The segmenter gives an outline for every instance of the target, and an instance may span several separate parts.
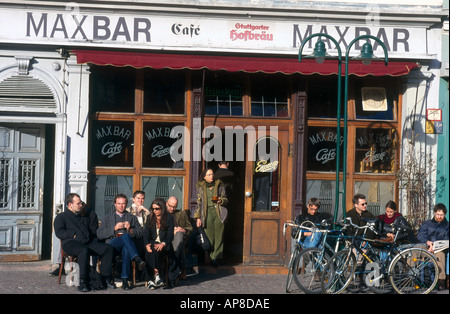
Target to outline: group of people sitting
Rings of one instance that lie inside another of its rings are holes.
[[[423,243],[431,253],[434,253],[438,263],[439,272],[438,283],[438,290],[449,289],[449,280],[448,249],[435,253],[434,250],[434,241],[449,240],[449,224],[445,216],[447,213],[447,209],[445,205],[441,203],[436,204],[433,210],[434,214],[433,218],[424,222],[419,229],[417,235],[414,234],[409,224],[401,213],[398,212],[397,204],[393,201],[389,201],[385,207],[385,213],[376,217],[371,213],[367,209],[367,203],[365,195],[361,194],[356,194],[353,198],[353,203],[354,207],[346,213],[346,216],[351,218],[353,224],[363,226],[367,224],[366,218],[372,219],[376,218],[375,225],[375,230],[377,234],[368,230],[365,236],[372,239],[376,237],[387,242],[392,242],[395,237],[395,230],[408,230],[401,233],[397,236],[397,241],[402,241],[406,243]],[[324,220],[331,219],[327,213],[319,213],[319,209],[321,204],[320,200],[316,198],[310,198],[307,204],[307,211],[297,216],[295,220],[296,224],[301,225],[304,221],[309,221],[315,224],[319,224]],[[313,235],[312,232],[303,232],[302,237],[303,248],[320,246],[322,238],[322,233],[318,232]],[[298,230],[294,229],[292,235],[294,239]],[[354,235],[356,230],[349,232]]]
[[[55,234],[61,241],[62,249],[66,254],[76,256],[79,269],[79,284],[78,289],[83,292],[90,291],[89,280],[89,272],[91,264],[90,256],[97,256],[100,260],[100,276],[102,284],[101,289],[116,288],[113,275],[113,266],[117,256],[121,261],[121,269],[122,289],[129,290],[133,288],[131,281],[131,268],[133,261],[137,269],[141,271],[149,289],[154,289],[162,286],[173,289],[178,279],[185,279],[186,275],[185,260],[185,249],[188,242],[189,234],[194,230],[189,218],[184,210],[177,210],[178,201],[176,197],[172,196],[166,201],[160,198],[153,199],[149,209],[144,207],[145,191],[136,191],[133,195],[133,204],[127,208],[128,202],[127,196],[123,194],[116,195],[114,201],[115,210],[103,218],[100,224],[94,210],[88,210],[78,194],[74,193],[67,194],[65,202],[68,210],[56,216],[54,223]]]
[[[69,193],[64,201],[68,209],[56,216],[54,223],[55,234],[61,241],[62,250],[69,255],[77,256],[79,269],[79,290],[85,292],[92,290],[89,285],[91,256],[100,259],[100,289],[116,288],[113,276],[113,262],[121,258],[121,270],[122,288],[126,290],[132,289],[131,278],[131,269],[132,263],[142,273],[148,288],[153,289],[163,286],[169,289],[174,287],[179,279],[186,279],[186,247],[189,242],[189,238],[194,229],[203,228],[205,236],[209,239],[209,250],[207,255],[213,267],[217,267],[217,260],[223,258],[223,240],[224,226],[228,213],[226,206],[228,202],[227,191],[231,194],[233,173],[228,167],[229,163],[221,160],[218,165],[219,169],[215,172],[210,168],[204,169],[197,184],[197,203],[192,222],[185,210],[177,210],[178,200],[174,195],[166,200],[159,198],[154,199],[148,210],[144,205],[145,191],[134,191],[132,199],[132,205],[128,207],[127,195],[121,194],[116,195],[114,201],[115,210],[103,217],[100,225],[94,210],[89,210],[76,193]]]

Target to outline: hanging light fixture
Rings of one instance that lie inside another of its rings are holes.
[[[366,65],[370,65],[375,56],[373,53],[373,48],[371,43],[367,39],[366,43],[363,44],[360,55],[357,57],[355,58],[360,59],[361,59],[363,64]]]
[[[321,39],[320,36],[319,38],[315,45],[314,51],[312,55],[315,58],[316,62],[320,64],[324,62],[327,56],[325,44]]]

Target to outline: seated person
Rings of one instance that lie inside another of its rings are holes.
[[[175,196],[172,196],[167,200],[166,205],[168,213],[172,215],[174,219],[174,238],[172,244],[175,256],[175,261],[181,269],[181,274],[180,279],[186,279],[186,256],[185,251],[189,241],[189,235],[193,232],[193,227],[190,221],[189,217],[184,210],[177,210],[178,200]]]
[[[355,194],[352,201],[353,201],[354,207],[346,213],[347,217],[351,218],[353,224],[358,225],[356,226],[363,227],[368,223],[364,220],[367,219],[376,218],[367,209],[367,205],[366,196],[362,194]],[[352,235],[362,236],[363,233],[366,232],[365,234],[366,238],[372,239],[376,238],[374,232],[368,229],[365,232],[362,228],[357,231],[352,227],[347,228],[347,234]]]
[[[165,257],[169,256],[169,268],[167,288],[172,288],[175,284],[175,282],[180,273],[179,269],[173,261],[173,254],[172,243],[174,236],[174,221],[172,216],[167,211],[165,201],[160,198],[156,198],[151,205],[151,212],[144,229],[144,240],[146,251],[146,260],[153,272],[154,280],[150,280],[148,283],[148,289],[154,289],[165,284],[161,281]]]
[[[397,209],[397,204],[393,201],[389,201],[386,205],[385,210],[385,214],[379,215],[377,218],[375,228],[378,233],[378,238],[384,241],[389,242],[393,242],[397,228],[407,229],[407,231],[399,233],[397,240],[399,241],[408,242],[409,234],[408,232],[411,229],[407,221]]]
[[[148,216],[151,212],[144,206],[145,196],[145,192],[143,191],[138,191],[140,190],[133,192],[132,205],[126,209],[129,212],[133,215],[137,217],[138,221],[142,228],[145,224]]]
[[[133,288],[129,284],[131,262],[134,260],[141,271],[145,268],[146,264],[139,256],[133,238],[139,238],[143,236],[143,230],[135,216],[126,211],[127,199],[126,195],[122,194],[115,195],[114,201],[115,211],[104,217],[97,231],[97,235],[100,240],[104,240],[114,248],[116,252],[122,255],[122,268],[121,277],[123,282],[122,289],[129,290]]]
[[[425,221],[421,226],[418,233],[417,238],[420,243],[424,243],[428,246],[428,250],[432,253],[434,253],[433,246],[433,242],[441,240],[449,240],[449,224],[445,216],[447,212],[446,205],[439,203],[434,206],[434,217],[430,220]],[[443,251],[436,253],[435,255],[438,262],[439,273],[438,280],[438,289],[443,291],[446,287],[446,270],[445,272],[446,263],[445,265],[446,253],[448,259],[448,248],[447,252]],[[447,280],[448,283],[448,277]]]
[[[307,211],[297,216],[295,220],[295,224],[301,225],[304,221],[311,221],[314,225],[320,224],[324,220],[330,219],[330,215],[323,213],[318,212],[321,204],[320,200],[316,198],[309,198],[307,205]],[[301,241],[303,242],[303,248],[316,247],[320,245],[323,233],[319,232],[314,233],[307,231],[303,231],[302,237]],[[292,237],[295,237],[298,231],[295,227],[292,231]]]
[[[98,242],[96,237],[97,221],[97,217],[93,212],[89,215],[82,215],[82,203],[78,194],[72,192],[66,196],[65,202],[67,206],[67,210],[56,216],[54,223],[55,234],[61,240],[62,248],[66,254],[78,256],[79,274],[80,282],[78,288],[80,292],[87,292],[91,290],[88,283],[89,278],[89,266],[90,256],[93,254],[100,256],[101,263],[100,268],[100,272],[104,283],[103,287],[115,288],[112,273],[113,248],[109,245],[104,243]]]

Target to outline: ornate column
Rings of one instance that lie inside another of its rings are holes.
[[[89,66],[82,64],[77,64],[75,56],[71,56],[68,60],[68,92],[67,115],[67,152],[66,156],[67,172],[67,180],[68,182],[67,193],[72,192],[78,193],[82,200],[86,200],[87,196],[88,173],[88,169],[89,127]]]

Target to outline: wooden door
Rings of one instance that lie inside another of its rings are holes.
[[[290,176],[288,172],[288,131],[277,131],[277,139],[268,133],[261,135],[259,131],[253,148],[253,158],[248,158],[246,166],[244,231],[244,252],[243,261],[244,265],[284,265],[286,250],[286,244],[282,232],[283,224],[286,218],[290,204],[289,200],[291,193],[288,182]],[[247,149],[252,149],[250,144]],[[254,134],[248,134],[249,138]]]

